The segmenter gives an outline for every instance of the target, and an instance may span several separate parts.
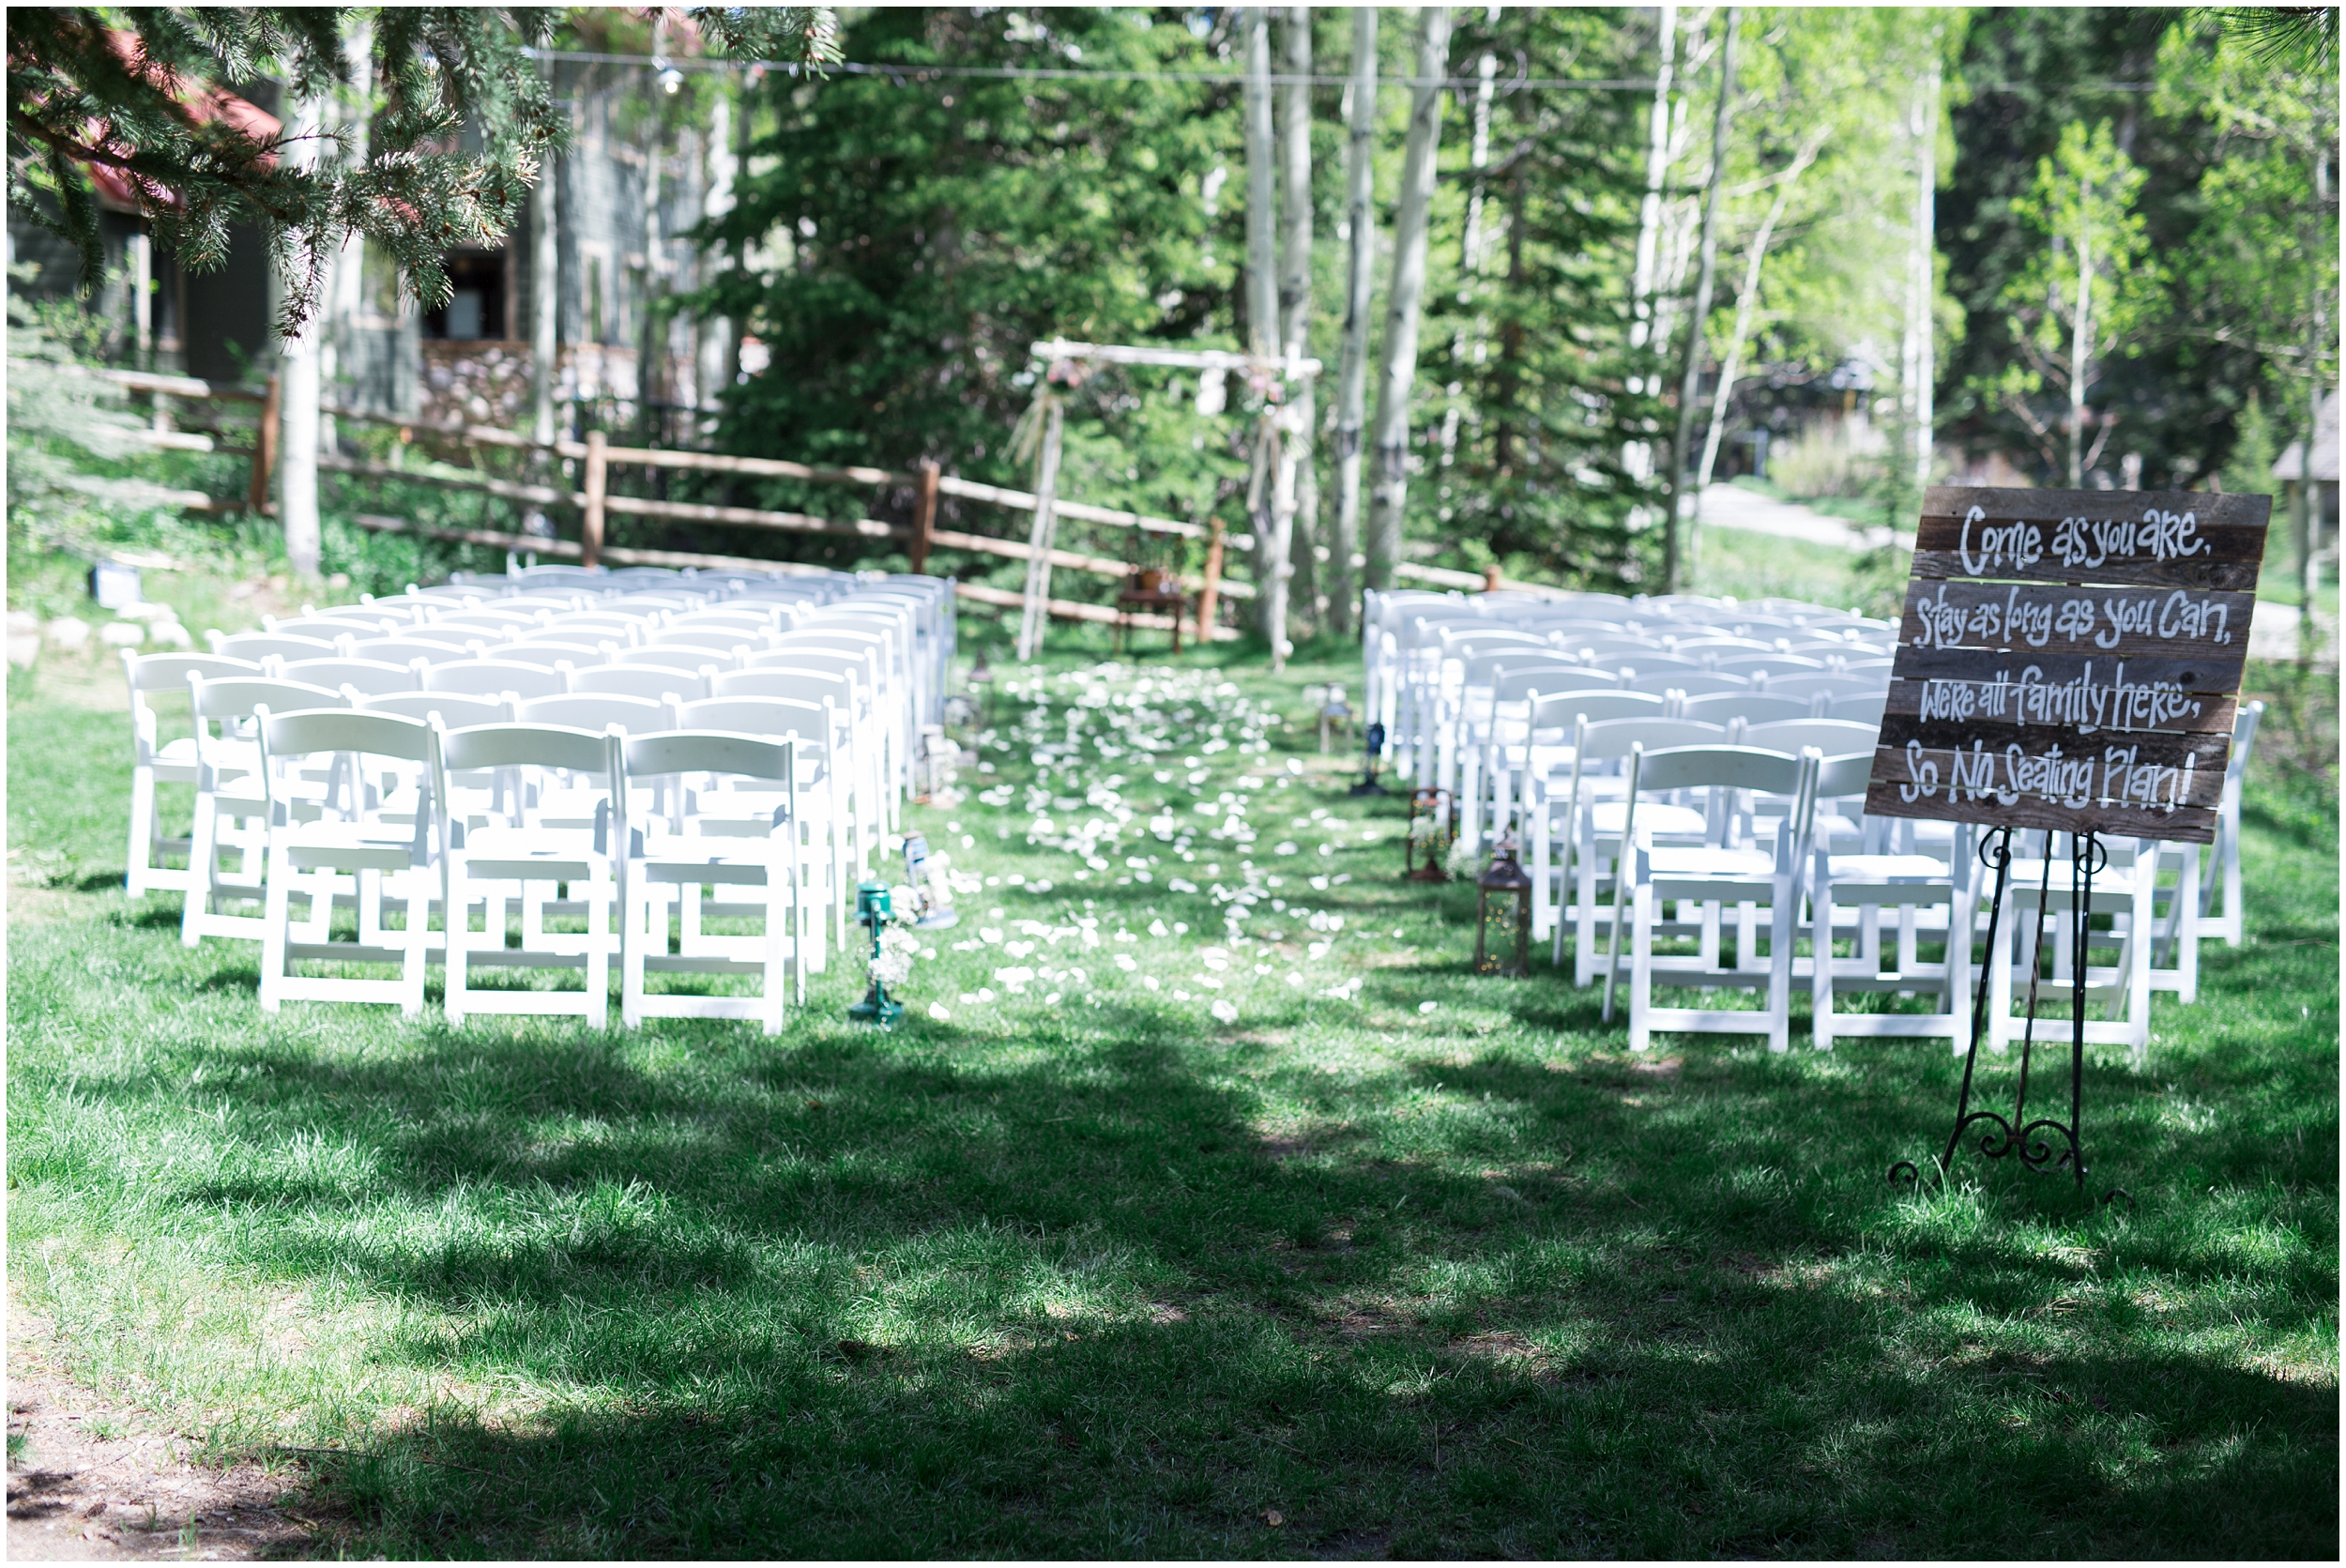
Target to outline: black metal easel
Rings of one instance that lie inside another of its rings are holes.
[[[1977,1052],[1988,1022],[1988,999],[1992,966],[2003,961],[1997,945],[1998,926],[2010,871],[2012,827],[2003,825],[1980,844],[1979,859],[1996,871],[1985,955],[1976,987],[1972,1031],[1955,1123],[1938,1163],[1943,1177],[1967,1133],[1980,1125],[1979,1153],[1991,1160],[2015,1154],[2028,1169],[2043,1173],[2068,1166],[2080,1192],[2086,1188],[2087,1167],[2080,1135],[2092,883],[2095,874],[2107,865],[2107,851],[2092,830],[2072,834],[2072,986],[2071,1101],[2067,1121],[2052,1117],[2027,1118],[2027,1103],[2040,982],[2043,975],[2044,931],[2052,863],[2052,835],[2048,831],[2035,920],[2018,1085],[2010,1119],[1992,1109],[1971,1107]],[[1900,1160],[1888,1168],[1887,1180],[1919,1185],[1920,1172],[1913,1161]],[[2101,1195],[2102,1206],[2122,1198],[2131,1210],[2134,1200],[2121,1188]],[[1951,927],[1949,941],[1962,939]]]

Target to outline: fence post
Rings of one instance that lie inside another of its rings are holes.
[[[910,571],[915,575],[924,572],[931,543],[938,494],[940,472],[938,463],[924,458],[918,466],[917,491],[910,553]]]
[[[607,438],[603,431],[596,429],[586,433],[583,484],[585,498],[582,527],[582,562],[587,569],[599,565],[604,532],[604,508]]]
[[[1212,522],[1197,610],[1197,639],[1201,647],[1210,647],[1216,613],[1219,588],[1224,564],[1226,529],[1223,521],[1216,517]]]
[[[267,511],[269,480],[275,464],[280,421],[280,381],[276,374],[268,376],[261,410],[251,470],[248,499],[249,510],[256,515]]]

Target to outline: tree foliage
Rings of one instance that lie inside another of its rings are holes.
[[[314,312],[331,258],[354,233],[388,252],[424,308],[444,304],[451,290],[439,259],[452,246],[498,243],[565,127],[524,46],[546,38],[558,12],[525,8],[15,8],[8,18],[8,205],[78,247],[85,293],[103,268],[94,169],[137,209],[186,267],[203,272],[225,266],[231,223],[258,223],[285,286],[278,330],[291,335]],[[234,85],[276,77],[297,101],[351,87],[353,36],[371,38],[373,99],[363,162],[330,132],[305,144],[236,109]],[[811,8],[694,8],[689,16],[718,42],[815,64],[836,57],[828,12]]]

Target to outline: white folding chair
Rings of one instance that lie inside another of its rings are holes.
[[[840,715],[833,702],[775,697],[719,696],[681,707],[678,711],[678,729],[736,733],[793,741],[797,745],[793,820],[802,826],[805,861],[796,879],[811,921],[817,910],[828,910],[828,942],[813,944],[803,956],[812,972],[820,973],[827,965],[829,949],[843,941],[852,831],[845,811],[849,789],[839,747]],[[702,910],[688,895],[684,907],[687,941],[697,938]],[[714,809],[711,794],[699,796],[703,809]],[[728,911],[717,906],[707,912],[720,918]],[[743,808],[723,803],[727,812]]]
[[[255,715],[264,707],[274,711],[349,707],[349,698],[343,693],[299,683],[238,676],[206,679],[200,670],[188,673],[192,718],[195,798],[190,841],[190,869],[184,887],[181,941],[191,949],[206,936],[261,939],[266,917],[232,914],[222,905],[264,901],[269,796],[261,778]],[[287,782],[285,787],[323,795],[318,779]],[[221,868],[222,853],[236,853],[239,863],[234,873]]]
[[[133,762],[126,883],[128,894],[136,899],[150,891],[186,891],[190,871],[159,863],[160,854],[190,854],[192,839],[161,833],[156,787],[160,784],[193,784],[197,782],[196,738],[190,735],[161,741],[158,714],[150,705],[150,693],[166,692],[186,695],[190,676],[210,679],[261,676],[261,667],[251,662],[208,655],[165,653],[141,656],[126,648],[122,651],[132,720]],[[250,770],[251,763],[232,760],[229,754],[238,749],[251,751],[249,742],[232,742],[222,747],[215,766],[231,780]]]
[[[1969,1049],[1973,1023],[1973,942],[1983,871],[1976,859],[1977,830],[1969,824],[1954,825],[1944,858],[1912,845],[1902,853],[1892,847],[1889,821],[1862,818],[1859,842],[1837,852],[1833,834],[1816,831],[1808,894],[1810,900],[1812,1025],[1815,1048],[1829,1051],[1837,1037],[1945,1038],[1958,1057]],[[1874,753],[1867,751],[1821,760],[1814,798],[1861,805],[1872,769]],[[1845,992],[1937,997],[1936,1008],[1924,1012],[1840,1012],[1836,1002]],[[1943,952],[1935,963],[1921,957],[1916,936],[1925,910],[1942,911]],[[1851,951],[1845,958],[1835,950],[1845,922]],[[1882,940],[1893,913],[1899,938],[1892,944]]]
[[[627,738],[622,744],[620,819],[636,820],[627,797],[646,784],[661,780],[678,799],[690,795],[690,830],[679,818],[646,815],[623,870],[622,1023],[631,1028],[654,1016],[754,1019],[769,1036],[781,1032],[792,976],[804,998],[803,921],[796,877],[800,861],[795,746],[789,741],[719,733],[675,731]],[[687,894],[716,887],[736,892],[727,907],[750,911],[764,923],[760,934],[702,938],[671,951],[671,917]],[[646,978],[653,973],[759,976],[758,995],[747,997],[648,991]],[[776,799],[778,803],[727,816],[712,798],[722,793],[739,804]],[[757,792],[696,789],[689,780],[748,783]]]
[[[610,970],[620,951],[618,868],[625,863],[626,819],[619,804],[620,736],[544,725],[494,724],[438,733],[436,770],[444,864],[447,948],[445,1012],[458,1025],[471,1012],[577,1015],[598,1028],[608,1023]],[[465,770],[518,770],[560,775],[572,806],[566,815],[537,812],[523,821],[468,825],[451,818],[451,776]],[[483,988],[474,984],[473,970],[489,967],[575,970],[582,973],[582,989]],[[585,933],[548,932],[548,916],[584,917]],[[519,915],[519,945],[509,944],[508,903]],[[471,930],[474,905],[482,906],[482,930]],[[581,785],[582,779],[600,780],[600,788]]]
[[[1629,754],[1602,1015],[1611,1019],[1625,899],[1631,929],[1629,1046],[1644,1052],[1656,1029],[1765,1035],[1772,1052],[1789,1049],[1789,1005],[1802,862],[1816,754],[1794,757],[1745,748],[1701,745],[1649,751],[1634,742]],[[1645,797],[1696,790],[1705,797],[1700,843],[1661,842],[1653,818],[1664,803]],[[1741,843],[1734,833],[1736,797],[1746,792],[1779,797],[1787,803],[1771,843]],[[1657,984],[1679,989],[1765,989],[1760,1011],[1660,1006],[1653,1000]],[[1728,904],[1765,909],[1770,950],[1764,968],[1745,948],[1753,944],[1757,921],[1744,922],[1735,965],[1726,965],[1721,951],[1722,910]],[[1655,953],[1666,902],[1677,906],[1678,919],[1668,926],[1697,932],[1698,951],[1691,955]]]
[[[310,999],[394,1004],[408,1017],[421,1012],[433,905],[441,891],[431,797],[433,729],[425,723],[387,714],[336,709],[261,714],[262,776],[270,821],[259,1000],[264,1012],[277,1012],[286,1000]],[[322,808],[296,787],[297,762],[321,755],[338,758],[335,779]],[[399,966],[396,981],[296,973],[297,963]],[[367,765],[371,760],[414,779],[418,790],[394,811]],[[330,916],[342,903],[356,909],[358,927],[354,940],[335,937]],[[394,932],[384,919],[393,899],[404,905],[404,928]],[[290,906],[297,897],[309,901],[309,917],[297,933]]]

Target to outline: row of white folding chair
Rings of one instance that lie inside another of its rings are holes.
[[[1980,886],[1972,829],[1960,826],[1948,835],[1946,855],[1884,852],[1876,822],[1872,852],[1829,845],[1816,821],[1820,801],[1861,799],[1873,765],[1870,751],[1827,758],[1814,746],[1800,748],[1805,782],[1787,795],[1788,737],[1766,748],[1728,751],[1700,747],[1643,753],[1632,758],[1607,914],[1607,1015],[1621,966],[1622,904],[1628,906],[1631,1048],[1645,1050],[1655,1028],[1767,1034],[1773,1050],[1789,1047],[1789,991],[1804,974],[1809,984],[1814,1044],[1826,1050],[1842,1035],[1942,1038],[1958,1053],[1968,1045],[1973,1024],[1972,941]],[[1659,987],[1766,987],[1761,1011],[1662,1007],[1653,997]],[[1729,786],[1773,792],[1781,805],[1773,834],[1731,831],[1736,796]],[[1836,1003],[1844,994],[1870,992],[1931,997],[1927,1010],[1844,1012]],[[1646,797],[1698,782],[1710,786],[1702,832],[1676,816],[1684,810]],[[1943,951],[1935,962],[1920,959],[1911,936],[1919,913],[1935,913]],[[1656,956],[1655,937],[1675,933],[1698,938],[1694,956]],[[1727,905],[1737,907],[1738,949],[1731,968],[1720,957]],[[1882,928],[1893,917],[1904,934],[1894,967],[1883,967]],[[1580,921],[1582,950],[1592,951],[1595,920]],[[1592,860],[1607,846],[1593,833],[1581,841]],[[1844,957],[1835,948],[1845,928],[1852,951]],[[1805,929],[1811,952],[1799,956],[1796,937]],[[1677,919],[1664,919],[1663,905],[1677,901]],[[1763,927],[1769,939],[1763,962],[1757,939]]]
[[[1555,668],[1501,675],[1494,685],[1493,719],[1485,726],[1470,726],[1466,737],[1467,763],[1457,797],[1461,803],[1460,831],[1471,849],[1480,845],[1480,822],[1487,805],[1492,820],[1505,825],[1508,800],[1517,792],[1516,770],[1524,765],[1536,706],[1544,698],[1609,693],[1659,699],[1658,707],[1616,705],[1612,717],[1627,717],[1634,711],[1721,723],[1771,723],[1808,718],[1851,722],[1878,729],[1884,693],[1877,690],[1849,693],[1845,698],[1829,698],[1822,691],[1811,698],[1776,697],[1756,691],[1729,690],[1689,696],[1683,689],[1659,678],[1607,683],[1601,673]],[[1540,728],[1561,729],[1573,723],[1574,704],[1548,701]]]
[[[381,660],[332,659],[267,662],[267,674],[371,698],[422,693],[485,699],[527,701],[577,693],[689,703],[717,695],[768,695],[835,700],[841,718],[857,823],[855,858],[859,867],[868,866],[882,830],[886,736],[874,723],[885,717],[863,680],[874,667],[868,650],[862,655],[807,647],[768,651],[749,669],[720,671],[713,663],[688,670],[702,655],[690,653],[670,662],[617,663],[578,668],[563,659],[550,668],[511,660],[470,659],[428,665],[419,658],[404,667]],[[418,702],[397,705],[421,712],[433,705]],[[859,756],[857,736],[870,737]],[[648,661],[661,650],[643,652]]]
[[[190,755],[197,792],[182,919],[182,940],[192,947],[206,935],[251,938],[260,934],[252,916],[233,913],[225,904],[261,897],[262,784],[251,776],[249,748],[221,756],[235,742],[224,731],[262,708],[359,708],[388,717],[461,724],[501,722],[643,732],[698,727],[754,725],[772,733],[796,732],[805,757],[800,773],[808,792],[806,821],[818,837],[810,839],[810,862],[802,884],[811,917],[828,905],[832,941],[841,940],[849,863],[855,856],[855,830],[846,814],[850,775],[840,752],[852,740],[834,706],[780,698],[722,698],[683,705],[610,694],[559,694],[519,703],[447,693],[394,693],[354,701],[355,693],[246,677],[206,680],[198,673],[190,681],[197,726]],[[232,871],[219,865],[222,847],[238,851],[240,863]],[[360,896],[362,923],[373,904]],[[809,957],[819,968],[824,955],[819,947]]]
[[[1595,930],[1611,916],[1604,906],[1617,865],[1628,756],[1638,748],[1722,745],[1795,755],[1804,750],[1873,753],[1873,732],[1862,726],[1810,720],[1754,724],[1721,724],[1637,713],[1634,697],[1614,694],[1544,699],[1542,718],[1572,716],[1571,744],[1545,751],[1534,741],[1518,838],[1531,844],[1534,935],[1552,937],[1555,962],[1561,963],[1563,930],[1568,922],[1577,930],[1576,983],[1586,985],[1594,977]],[[1663,830],[1685,831],[1688,824],[1665,810],[1649,821],[1673,825]],[[1756,831],[1755,816],[1747,811],[1738,824],[1743,832]]]
[[[795,743],[726,734],[671,732],[639,738],[537,725],[496,725],[453,732],[391,716],[324,709],[266,715],[261,724],[263,786],[274,798],[295,775],[286,765],[328,754],[417,767],[432,800],[410,826],[358,810],[305,822],[290,811],[272,828],[264,918],[261,1007],[273,1012],[290,998],[388,1002],[420,1012],[433,904],[446,910],[447,1010],[453,1022],[478,1012],[575,1013],[597,1025],[607,1021],[609,967],[616,957],[622,971],[622,1020],[632,1028],[647,1016],[747,1017],[779,1033],[793,973],[802,1000],[809,949],[805,903],[796,892],[800,864]],[[463,825],[448,810],[448,779],[465,769],[526,769],[598,780],[602,808],[584,821]],[[703,832],[631,830],[630,784],[740,778],[782,797],[784,806]],[[688,936],[671,953],[668,910],[708,885],[759,889],[764,897],[730,905],[764,921],[764,933],[749,937]],[[509,948],[505,905],[565,891],[588,920],[585,934],[523,933],[523,947]],[[757,974],[758,993],[750,998],[650,993],[645,976],[662,971]],[[480,988],[473,971],[489,967],[581,969],[581,990]],[[379,922],[354,941],[334,940],[324,921],[349,884]],[[396,981],[297,974],[294,964],[398,964]],[[405,926],[394,942],[379,918],[392,898],[404,904]],[[296,897],[312,904],[311,919],[297,927],[290,911]],[[470,929],[474,905],[483,906],[483,930]]]

